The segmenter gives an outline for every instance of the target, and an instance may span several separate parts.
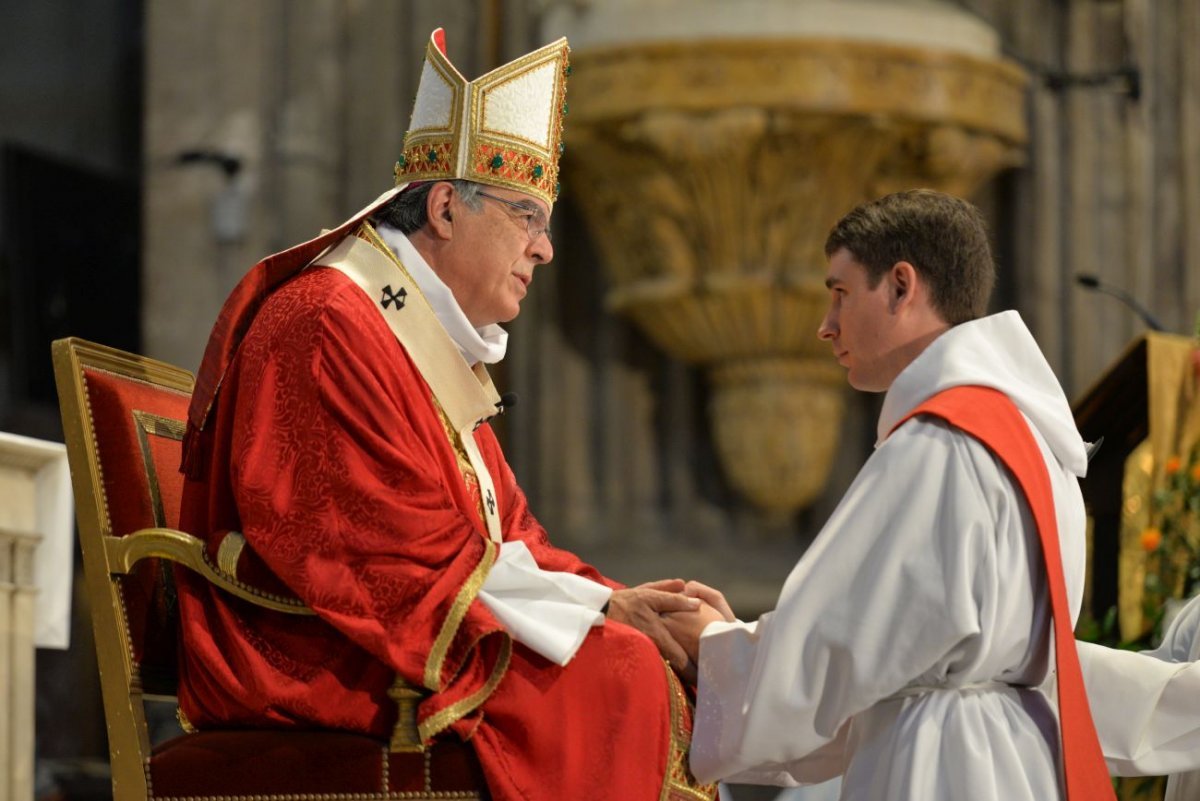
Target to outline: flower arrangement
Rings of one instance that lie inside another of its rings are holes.
[[[1196,443],[1185,456],[1176,455],[1167,459],[1163,468],[1163,486],[1154,493],[1152,500],[1155,524],[1141,532],[1141,546],[1149,554],[1145,582],[1147,615],[1153,620],[1160,618],[1165,601],[1169,598],[1187,598],[1200,590],[1200,443]]]
[[[1186,453],[1171,456],[1163,463],[1162,484],[1152,497],[1152,525],[1141,533],[1140,543],[1148,555],[1145,578],[1144,612],[1153,625],[1152,633],[1160,637],[1164,613],[1169,599],[1188,598],[1200,592],[1200,441],[1196,441]],[[1190,355],[1194,390],[1200,390],[1200,314],[1197,314],[1195,335],[1197,343]],[[1194,397],[1192,402],[1200,404],[1200,398]]]

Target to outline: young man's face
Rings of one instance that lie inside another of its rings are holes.
[[[866,268],[844,247],[830,256],[825,283],[830,292],[829,308],[818,330],[818,337],[830,342],[839,363],[847,368],[847,379],[851,386],[862,391],[885,392],[903,368],[904,362],[899,348],[903,343],[897,333],[893,302],[895,285],[886,274],[874,288],[870,288]]]
[[[517,315],[532,279],[535,266],[549,262],[553,256],[553,248],[546,232],[531,236],[527,219],[531,215],[548,221],[550,210],[543,200],[515,191],[489,186],[484,190],[489,194],[528,209],[528,213],[487,197],[478,198],[481,208],[472,211],[456,197],[452,206],[455,229],[453,246],[438,266],[437,273],[450,289],[470,322],[476,327],[513,320]]]

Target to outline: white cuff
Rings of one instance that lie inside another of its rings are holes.
[[[613,594],[610,588],[589,579],[569,573],[543,570],[538,566],[524,542],[502,542],[499,555],[488,575],[478,597],[505,627],[512,637],[544,657],[564,667],[578,650],[591,627],[603,624],[604,617],[600,610]]]

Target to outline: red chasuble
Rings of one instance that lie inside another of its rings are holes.
[[[1027,423],[1011,400],[996,389],[979,386],[959,386],[941,392],[919,405],[895,426],[917,415],[928,415],[940,418],[978,440],[998,458],[1015,478],[1031,509],[1041,541],[1051,604],[1056,662],[1065,798],[1069,801],[1115,801],[1115,795],[1099,743],[1087,698],[1073,632],[1064,578],[1052,488],[1044,459]]]
[[[235,600],[181,571],[178,576],[183,638],[179,699],[182,711],[197,728],[235,726],[294,728],[330,727],[388,737],[395,713],[387,692],[395,674],[431,692],[418,711],[421,736],[458,736],[474,744],[494,798],[557,801],[588,798],[641,799],[712,797],[689,787],[685,768],[690,714],[677,683],[647,636],[618,623],[592,629],[575,658],[563,669],[513,641],[476,596],[497,553],[480,516],[477,485],[467,482],[429,388],[370,300],[347,277],[330,268],[314,268],[300,274],[266,296],[215,382],[220,394],[190,433],[181,527],[207,539],[213,560],[225,531],[241,531],[249,543],[239,559],[238,575],[251,583],[296,595],[317,612],[317,618],[283,615]],[[569,553],[553,547],[529,510],[489,426],[485,424],[475,434],[497,492],[504,539],[524,541],[542,569],[568,571],[619,587]]]

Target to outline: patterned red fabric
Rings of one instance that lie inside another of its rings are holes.
[[[183,527],[215,544],[226,530],[242,530],[249,544],[238,570],[260,584],[276,579],[318,612],[319,618],[298,618],[251,607],[180,574],[180,604],[186,641],[181,671],[180,704],[197,726],[327,727],[383,737],[389,733],[395,708],[385,694],[395,673],[433,693],[419,708],[419,720],[428,726],[442,720],[453,734],[472,742],[496,799],[659,798],[672,749],[672,701],[662,660],[647,637],[616,623],[594,630],[568,668],[559,668],[517,644],[505,666],[508,636],[487,609],[473,597],[484,571],[476,571],[494,550],[423,379],[365,295],[337,271],[319,267],[299,275],[267,298],[231,364],[210,421],[197,440],[208,470],[185,486]],[[605,581],[593,568],[549,543],[509,470],[489,426],[476,432],[481,451],[495,482],[505,540],[524,540],[540,566]],[[445,643],[444,665],[436,672],[436,642],[466,587],[462,619]]]
[[[1103,801],[1116,798],[1099,743],[1087,698],[1075,642],[1065,584],[1052,488],[1043,456],[1025,420],[1009,398],[997,390],[979,386],[962,386],[946,390],[925,401],[896,425],[916,415],[935,415],[978,440],[1000,459],[1017,481],[1031,508],[1042,545],[1052,610],[1057,673],[1064,781],[1067,801]]]
[[[180,422],[186,418],[189,395],[85,366],[83,373],[96,439],[111,535],[120,537],[142,528],[178,525],[182,478],[178,471],[181,443],[176,439],[151,432],[142,432],[151,460],[146,462],[138,432],[142,424],[133,415],[137,411]],[[173,692],[178,632],[174,614],[174,602],[162,580],[165,567],[158,559],[149,559],[137,564],[132,572],[119,580],[134,658],[147,692]],[[156,512],[151,502],[151,478],[156,482],[163,507]]]
[[[372,205],[337,227],[299,245],[268,257],[257,264],[241,279],[223,305],[207,344],[200,368],[197,373],[187,417],[187,426],[181,462],[184,473],[197,479],[207,467],[200,460],[204,456],[197,444],[200,432],[205,426],[234,356],[260,307],[270,293],[301,270],[333,243],[338,241],[377,207]]]

